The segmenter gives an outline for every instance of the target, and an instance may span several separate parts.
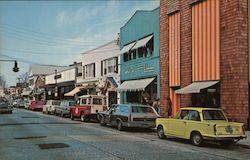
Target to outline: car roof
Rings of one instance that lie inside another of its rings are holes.
[[[222,110],[219,108],[212,108],[198,107],[184,107],[179,109],[184,110],[195,110],[199,111],[208,110]]]
[[[92,97],[97,98],[104,98],[106,96],[100,95],[83,95],[78,98],[88,98]]]
[[[150,107],[152,106],[146,105],[135,103],[123,103],[121,104],[114,104],[117,105],[122,105],[133,106],[137,105],[136,106],[148,107]]]

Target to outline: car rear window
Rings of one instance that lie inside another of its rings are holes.
[[[224,115],[221,111],[217,110],[204,110],[202,111],[203,117],[203,119],[206,120],[226,120],[225,116]]]
[[[149,107],[137,106],[132,106],[132,112],[135,113],[154,113],[153,109]]]
[[[97,98],[93,98],[93,104],[98,105],[102,105],[102,99]]]
[[[52,105],[60,105],[60,102],[58,101],[52,101]]]

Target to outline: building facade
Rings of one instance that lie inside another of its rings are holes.
[[[121,92],[121,102],[144,103],[149,103],[156,99],[160,97],[160,74],[159,58],[160,54],[159,43],[159,7],[151,11],[137,11],[124,26],[120,28],[121,69],[121,81],[122,83],[120,87],[118,87],[118,91]]]
[[[167,97],[169,96],[172,102],[173,114],[175,114],[178,108],[189,106],[220,107],[223,108],[230,120],[242,122],[247,124],[249,120],[249,52],[248,31],[249,27],[248,20],[248,13],[249,5],[247,0],[236,0],[232,1],[218,0],[162,0],[160,4],[160,50],[161,54],[160,58],[161,74],[161,105],[162,115],[166,117],[167,111]]]
[[[92,50],[86,52],[82,54],[82,76],[77,77],[77,82],[75,92],[80,90],[85,91],[85,94],[104,95],[107,97],[107,105],[110,106],[113,104],[119,103],[120,99],[120,95],[116,90],[120,83],[120,70],[119,63],[120,65],[119,50],[119,39],[118,39],[98,47]]]

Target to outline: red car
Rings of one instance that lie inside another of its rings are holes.
[[[70,117],[73,121],[75,117],[76,118],[80,118],[82,122],[83,121],[88,121],[91,119],[97,119],[97,113],[103,111],[104,111],[107,109],[106,102],[106,98],[105,96],[93,95],[85,95],[80,97],[76,105],[71,107],[70,108]]]
[[[40,100],[34,100],[36,101],[32,101],[31,104],[30,104],[28,109],[30,110],[34,110],[32,111],[37,110],[42,111],[42,110],[46,103],[46,101]]]

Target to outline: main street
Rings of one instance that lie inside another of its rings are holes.
[[[70,119],[58,117],[51,115],[44,115],[39,112],[34,112],[18,109],[14,109],[13,114],[0,114],[0,160],[9,160],[16,159],[20,160],[39,159],[56,159],[60,160],[67,159],[67,160],[72,159],[76,160],[81,159],[99,159],[150,159],[154,160],[159,159],[188,159],[192,160],[199,159],[213,160],[244,159],[250,159],[250,149],[243,148],[237,145],[225,148],[214,144],[209,144],[203,147],[197,147],[193,146],[187,141],[172,138],[165,140],[158,139],[156,133],[152,130],[129,130],[120,132],[111,127],[103,127],[94,122],[87,123],[83,123],[79,121],[71,121]]]

